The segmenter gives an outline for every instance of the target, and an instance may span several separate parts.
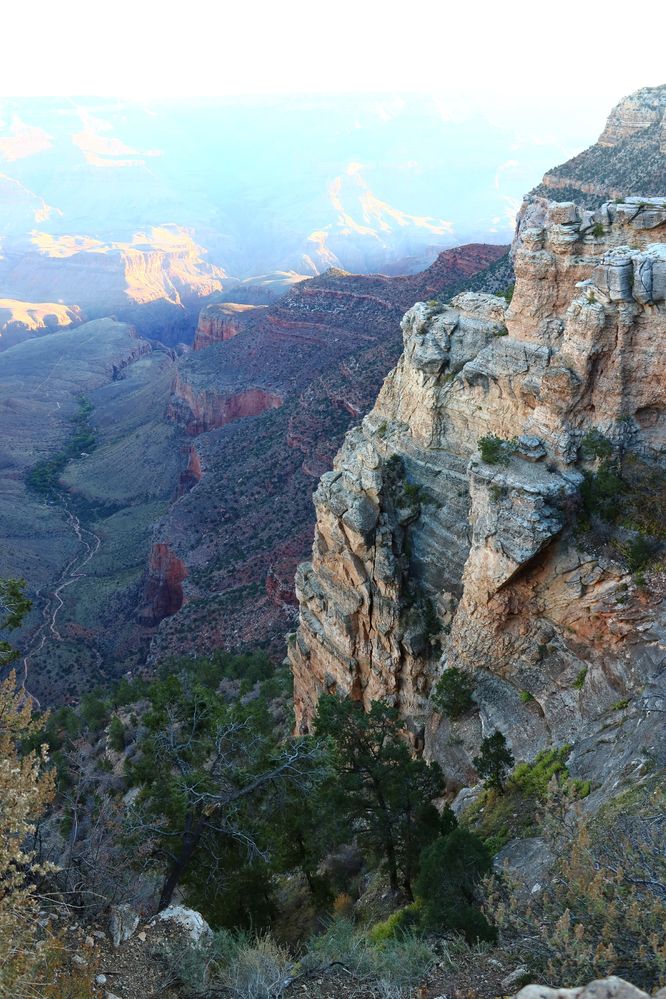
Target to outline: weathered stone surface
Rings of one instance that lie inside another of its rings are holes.
[[[666,199],[606,204],[594,211],[534,198],[522,208],[514,250],[517,283],[510,306],[494,296],[460,295],[443,309],[419,302],[403,318],[404,354],[385,382],[373,411],[350,434],[315,495],[317,522],[312,560],[301,568],[297,580],[301,627],[289,652],[294,671],[297,726],[307,731],[320,693],[330,690],[368,703],[380,697],[398,706],[415,746],[442,763],[450,792],[476,783],[472,762],[482,736],[501,729],[519,761],[550,745],[572,744],[571,773],[593,781],[591,807],[624,780],[634,779],[648,752],[664,763],[663,714],[666,623],[662,581],[641,592],[621,562],[580,550],[574,534],[586,461],[579,445],[593,426],[623,448],[663,468],[666,450],[666,311],[663,290],[666,261]],[[467,670],[473,682],[478,710],[455,723],[437,714],[428,702],[433,683],[450,664]],[[477,442],[490,434],[508,442],[494,464],[482,461]],[[611,709],[628,699],[626,718]]]
[[[172,905],[159,912],[150,925],[155,925],[156,922],[170,922],[185,932],[192,942],[198,944],[203,938],[212,936],[212,932],[207,922],[198,911],[179,905]]]
[[[109,930],[114,948],[117,948],[134,934],[139,923],[139,916],[128,904],[112,905],[110,909]]]
[[[514,999],[648,999],[647,994],[624,980],[616,976],[609,976],[608,978],[596,980],[586,986],[577,988],[556,988],[539,985],[529,985],[523,988]]]
[[[653,199],[649,196],[666,189],[666,85],[641,89],[622,99],[611,112],[606,125],[597,142],[565,163],[547,172],[535,193],[564,198],[591,209],[611,199],[622,198],[630,205],[650,205]],[[647,223],[648,211],[643,218]]]

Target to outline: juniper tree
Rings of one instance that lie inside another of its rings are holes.
[[[386,861],[391,889],[397,891],[401,881],[408,898],[412,898],[412,883],[421,850],[441,832],[442,820],[431,802],[443,793],[444,781],[439,766],[414,757],[402,732],[398,712],[381,701],[374,702],[367,714],[357,702],[327,696],[320,699],[315,732],[330,738],[334,779],[327,791],[330,804],[369,853]]]

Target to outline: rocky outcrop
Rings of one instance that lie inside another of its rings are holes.
[[[666,152],[666,85],[657,87],[646,87],[622,99],[611,111],[605,127],[598,140],[599,145],[614,147],[627,139],[643,133],[653,125],[658,125],[660,134],[659,139],[662,152]]]
[[[187,576],[187,570],[184,564],[164,542],[156,542],[152,546],[144,588],[144,604],[138,615],[144,624],[157,624],[164,618],[174,615],[182,607],[184,598],[183,583]]]
[[[184,470],[180,473],[177,496],[182,496],[195,486],[201,479],[203,475],[203,471],[200,456],[195,446],[193,445],[187,449],[187,464]]]
[[[283,401],[281,394],[259,387],[250,387],[245,389],[220,391],[214,387],[198,389],[179,374],[175,379],[172,397],[170,401],[167,414],[169,418],[184,428],[188,434],[195,436],[223,426],[235,420],[258,415],[266,410],[279,407]]]
[[[255,318],[265,310],[268,306],[226,302],[209,303],[200,312],[194,340],[193,349],[197,351],[216,343],[223,342],[236,336],[246,327],[248,319]]]
[[[528,759],[547,745],[573,743],[570,770],[603,788],[641,767],[648,754],[664,755],[657,724],[664,695],[664,578],[656,569],[646,590],[639,588],[620,555],[586,547],[577,535],[582,486],[591,466],[580,443],[591,430],[659,475],[666,462],[666,367],[661,346],[666,329],[666,199],[633,199],[589,212],[571,203],[550,203],[537,197],[522,207],[514,253],[517,283],[511,304],[493,296],[465,293],[444,307],[419,302],[403,318],[404,355],[385,382],[373,411],[348,435],[331,472],[325,473],[314,496],[317,519],[312,560],[298,568],[300,626],[289,653],[294,673],[297,727],[307,732],[320,694],[328,690],[369,703],[378,697],[398,706],[415,746],[442,762],[453,790],[475,778],[471,760],[482,736],[500,728],[518,759]],[[429,699],[435,680],[451,665],[468,670],[480,711],[455,725],[435,712]]]
[[[546,174],[534,193],[553,197],[553,191],[559,192],[558,197],[573,200],[590,209],[611,198],[625,198],[631,195],[644,197],[666,189],[666,85],[644,88],[622,99],[612,111],[596,144]]]
[[[49,302],[27,302],[4,298],[0,298],[0,350],[6,349],[37,333],[51,332],[83,322],[82,312],[76,307],[69,307],[61,303]]]
[[[585,986],[570,988],[565,987],[561,988],[532,984],[524,987],[514,999],[648,999],[648,994],[620,977],[613,976],[602,979],[598,979]],[[655,999],[664,999],[666,990],[662,988],[655,993]]]

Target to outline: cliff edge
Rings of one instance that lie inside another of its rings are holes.
[[[301,565],[296,579],[301,618],[288,650],[294,673],[297,728],[308,731],[321,693],[333,692],[369,703],[379,697],[398,706],[415,747],[441,762],[453,791],[476,781],[472,759],[482,737],[499,728],[519,761],[531,759],[546,746],[570,744],[569,772],[592,782],[592,801],[665,760],[663,745],[666,577],[660,562],[663,534],[662,488],[666,478],[666,198],[629,199],[590,210],[533,196],[522,206],[514,248],[516,287],[511,303],[491,295],[463,293],[444,306],[418,303],[403,318],[404,354],[384,384],[374,409],[347,437],[331,471],[324,475],[314,496],[317,520],[312,560]],[[438,713],[430,698],[436,681],[452,665],[465,671],[474,689],[475,710],[454,722]]]

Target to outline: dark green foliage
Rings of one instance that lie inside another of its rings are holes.
[[[86,728],[92,731],[93,733],[98,732],[106,725],[109,714],[109,707],[107,702],[99,692],[91,692],[82,696],[79,708],[79,715]]]
[[[595,223],[591,230],[591,235],[596,238],[602,238],[605,232],[604,226],[600,223]]]
[[[607,459],[611,456],[613,449],[611,441],[595,427],[594,427],[583,436],[581,440],[581,452],[583,457],[587,459],[595,458],[600,459]]]
[[[235,852],[240,846],[247,862],[256,862],[266,857],[279,815],[274,791],[284,782],[293,782],[304,796],[311,795],[322,753],[311,740],[290,740],[278,745],[275,723],[263,698],[228,703],[218,695],[206,670],[201,678],[196,670],[169,673],[149,689],[151,707],[142,718],[147,733],[138,741],[138,758],[126,767],[131,781],[142,788],[135,807],[136,835],[151,838],[156,863],[165,872],[159,907],[167,906],[178,884],[201,889],[207,877],[207,911],[219,912],[225,901],[226,886],[241,876],[253,879],[262,866],[250,873],[241,868]],[[270,894],[267,887],[260,897],[265,900]]]
[[[574,681],[573,686],[576,689],[580,690],[584,687],[585,681],[587,674],[587,667],[583,667],[578,673]]]
[[[422,504],[431,503],[432,501],[427,492],[418,483],[405,482],[403,485],[403,493],[408,502]]]
[[[625,485],[615,467],[608,461],[604,460],[595,473],[585,472],[581,492],[584,510],[588,517],[596,515],[608,520],[614,520],[619,510],[619,499],[625,491]]]
[[[504,289],[498,293],[502,297],[503,297],[509,304],[512,300],[515,288],[515,282],[510,284]]]
[[[125,729],[123,723],[117,715],[114,715],[109,725],[108,736],[108,742],[110,747],[117,752],[122,752],[125,747]]]
[[[420,872],[416,882],[416,893],[422,905],[422,921],[425,929],[432,931],[454,931],[462,933],[470,944],[482,940],[495,941],[496,932],[483,915],[479,907],[479,885],[482,879],[492,872],[492,855],[479,837],[465,828],[456,828],[447,835],[439,838],[426,849],[422,855]]]
[[[32,604],[25,594],[26,584],[25,580],[9,579],[0,579],[0,631],[10,631],[20,627],[25,616],[31,608]],[[19,654],[6,640],[0,640],[0,667],[6,666],[17,659]]]
[[[83,452],[90,453],[96,446],[97,438],[95,429],[91,423],[90,418],[93,408],[89,400],[81,395],[78,400],[78,411],[71,424],[71,435],[62,450],[50,459],[37,462],[28,473],[26,481],[29,488],[43,496],[51,496],[59,491],[60,485],[59,480],[68,462],[73,459],[80,457]]]
[[[354,829],[360,844],[370,856],[386,862],[391,888],[397,891],[400,879],[409,898],[420,852],[452,820],[447,811],[441,818],[431,802],[443,792],[443,776],[438,766],[413,757],[403,736],[397,711],[381,702],[374,702],[368,713],[357,702],[326,696],[319,701],[316,731],[331,740],[334,778],[327,790],[330,807],[348,829]]]
[[[218,929],[260,932],[268,929],[278,912],[274,889],[272,866],[260,857],[249,859],[243,846],[236,842],[220,842],[212,867],[202,863],[193,865],[183,878],[188,904],[197,910],[205,913],[207,921]]]
[[[241,680],[241,692],[246,692],[259,683],[272,676],[274,668],[266,653],[260,650],[255,652],[238,654],[217,650],[207,657],[174,657],[165,661],[160,667],[158,675],[163,679],[173,674],[186,675],[196,679],[199,684],[211,690],[217,689],[223,679]]]
[[[500,792],[504,791],[505,778],[514,763],[513,755],[507,746],[504,735],[498,731],[483,739],[481,743],[479,755],[472,760],[479,776],[484,782],[486,787],[495,789]]]
[[[583,798],[590,792],[590,784],[586,781],[571,780],[566,763],[571,751],[571,745],[542,750],[532,762],[524,762],[517,765],[507,780],[502,793],[494,788],[486,788],[477,800],[465,811],[465,823],[482,838],[491,853],[495,853],[513,838],[536,835],[538,831],[539,814],[548,795],[551,783],[554,779],[565,796],[572,800]]]
[[[443,674],[438,681],[433,692],[432,700],[436,708],[451,719],[457,719],[473,708],[474,702],[472,698],[473,689],[464,672],[456,667],[450,667]]]
[[[666,537],[666,474],[660,466],[648,463],[632,454],[614,454],[611,442],[594,428],[581,441],[581,454],[585,459],[597,459],[598,465],[595,471],[585,470],[581,493],[583,508],[583,530],[599,530],[599,523],[605,524],[606,536],[611,527],[610,545],[626,559],[628,569],[637,574],[637,581],[659,552],[660,544]],[[627,542],[617,528],[635,532],[635,536]]]
[[[627,563],[631,572],[639,572],[647,567],[658,547],[655,542],[638,534],[629,544],[626,551]]]
[[[507,464],[513,451],[517,448],[514,441],[504,440],[494,435],[486,435],[478,440],[478,447],[482,461],[488,464]]]

